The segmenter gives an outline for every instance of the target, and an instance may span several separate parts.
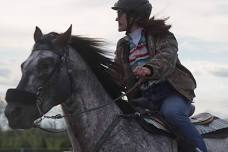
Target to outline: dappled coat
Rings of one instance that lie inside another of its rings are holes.
[[[148,80],[156,82],[167,80],[179,93],[185,97],[191,102],[195,96],[194,91],[196,87],[196,82],[190,71],[179,62],[177,51],[178,53],[178,45],[176,40],[174,36],[171,32],[167,32],[160,35],[154,35],[149,33],[145,33],[147,42],[147,46],[150,56],[150,60],[145,66],[149,67],[152,71],[152,75],[147,77]],[[118,68],[118,72],[114,74],[114,78],[115,78],[119,86],[120,86],[126,90],[132,88],[137,80],[134,75],[129,64],[129,38],[126,36],[118,40],[116,52],[115,62]],[[129,99],[136,97],[139,93],[138,89],[136,89],[128,95]]]

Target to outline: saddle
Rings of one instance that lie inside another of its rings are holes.
[[[206,113],[202,113],[195,115],[191,117],[190,118],[190,119],[193,124],[202,125],[206,125],[211,123],[215,118],[216,117],[209,113],[204,112]]]
[[[151,116],[144,116],[143,119],[145,122],[152,125],[158,129],[162,130],[168,133],[170,133],[169,127],[167,125],[165,121],[164,123],[164,120],[159,117],[154,115],[149,115]],[[190,122],[191,120],[192,124],[197,125],[205,125],[205,126],[211,123],[212,123],[212,122],[215,118],[215,116],[214,116],[209,113],[201,113],[196,115],[195,115],[191,117],[190,118]]]
[[[195,110],[195,106],[193,105],[192,104],[192,109],[189,115],[189,118],[193,125],[194,125],[201,135],[204,135],[208,137],[218,137],[218,133],[222,132],[220,131],[222,130],[226,130],[226,134],[222,133],[222,136],[228,136],[228,122],[213,115],[209,113],[202,113],[192,116]],[[158,130],[163,132],[166,134],[173,134],[170,130],[169,126],[161,116],[160,117],[157,110],[156,112],[156,107],[151,106],[153,105],[148,105],[148,101],[147,103],[143,98],[139,98],[139,99],[132,100],[132,102],[135,108],[137,115],[141,115],[140,116],[143,121],[140,122],[142,126],[142,123],[146,123],[146,130],[150,132],[155,131],[154,130],[154,128],[158,129]],[[151,130],[147,128],[153,128],[152,131]],[[215,135],[216,133],[216,136],[212,136]]]

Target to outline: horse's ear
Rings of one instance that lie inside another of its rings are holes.
[[[37,42],[43,37],[43,36],[42,32],[40,28],[36,26],[36,28],[34,34],[34,41]]]
[[[70,40],[71,36],[72,28],[72,24],[68,29],[67,31],[62,34],[60,34],[60,35],[55,41],[56,44],[62,46],[66,45]]]

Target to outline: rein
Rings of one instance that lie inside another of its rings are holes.
[[[43,85],[38,88],[36,94],[37,98],[36,99],[36,105],[41,116],[35,123],[34,121],[34,127],[49,132],[54,133],[58,133],[66,131],[64,130],[58,131],[51,129],[53,130],[42,128],[40,125],[41,121],[45,119],[52,119],[56,120],[57,119],[61,119],[67,117],[79,116],[86,113],[92,112],[110,105],[115,104],[115,102],[132,92],[135,89],[143,82],[143,79],[139,79],[134,85],[133,87],[129,89],[126,93],[124,93],[118,97],[112,100],[112,102],[105,104],[101,105],[97,107],[92,108],[82,111],[72,114],[64,114],[66,115],[59,114],[51,116],[45,116],[45,115],[42,110],[41,106],[43,102],[41,95],[43,88],[45,88],[45,87],[54,76],[61,64],[61,63],[65,63],[66,66],[69,79],[71,82],[71,94],[72,96],[73,88],[73,78],[71,73],[72,71],[73,70],[69,68],[69,58],[68,60],[69,54],[69,49],[65,49],[64,52],[65,52],[64,55],[61,56],[58,54],[60,57],[60,62],[56,64],[55,68],[53,70],[50,74],[48,78]],[[39,51],[38,49],[37,51]]]
[[[6,100],[8,102],[14,102],[19,96],[20,100],[17,100],[21,102],[25,99],[28,101],[24,104],[31,104],[36,106],[38,110],[40,116],[41,117],[34,121],[33,126],[34,128],[38,128],[44,131],[46,131],[52,133],[56,133],[65,132],[65,128],[64,130],[48,129],[41,127],[41,121],[45,119],[55,119],[53,120],[60,119],[66,117],[80,116],[80,115],[94,111],[105,107],[110,105],[115,104],[115,102],[127,95],[140,85],[143,81],[143,79],[139,79],[134,85],[133,87],[129,89],[129,90],[118,97],[114,99],[109,103],[104,104],[97,107],[92,108],[82,111],[71,114],[59,114],[52,116],[45,116],[44,111],[43,113],[42,107],[44,100],[42,97],[42,93],[52,80],[60,69],[62,64],[65,64],[66,69],[69,80],[71,85],[70,90],[70,96],[68,97],[72,97],[74,90],[73,92],[74,86],[73,82],[74,83],[72,74],[72,70],[69,66],[69,61],[70,63],[69,56],[69,48],[64,48],[64,52],[60,54],[55,52],[59,59],[45,81],[39,86],[37,87],[37,91],[34,93],[18,89],[10,89],[7,91]],[[104,132],[98,140],[94,147],[93,152],[98,152],[102,146],[105,141],[106,138],[110,135],[112,131],[120,121],[121,119],[119,118],[127,118],[127,115],[123,114],[117,114],[114,119],[104,131]],[[40,49],[35,49],[37,50],[32,50],[35,51],[40,51]],[[52,51],[48,49],[47,49],[45,50],[48,51]],[[32,102],[27,102],[30,101]]]
[[[86,110],[72,114],[66,114],[64,115],[58,114],[51,116],[46,116],[43,114],[44,115],[40,118],[39,119],[34,125],[34,127],[38,128],[45,131],[53,133],[58,133],[66,131],[64,130],[61,131],[51,130],[40,127],[39,123],[44,119],[46,118],[47,119],[61,119],[67,117],[79,116],[83,114],[98,110],[99,109],[103,108],[110,105],[115,104],[115,102],[127,95],[140,85],[142,83],[142,79],[141,79],[139,80],[138,80],[134,86],[125,93],[118,97],[111,101],[113,102],[109,103],[96,107]],[[40,109],[40,108],[37,104],[37,108]],[[39,110],[40,112],[42,111],[40,110]],[[42,114],[41,112],[40,114]]]

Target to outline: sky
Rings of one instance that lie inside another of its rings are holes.
[[[15,88],[21,76],[20,65],[29,55],[34,42],[33,37],[35,26],[39,26],[45,34],[53,31],[63,33],[72,23],[73,27],[72,34],[105,39],[107,42],[107,48],[114,51],[117,40],[126,34],[117,32],[116,12],[110,9],[117,0],[93,0],[89,1],[81,0],[41,0],[37,1],[33,0],[1,0],[0,13],[0,95],[3,99],[7,88]],[[172,25],[171,31],[176,36],[179,46],[179,58],[184,65],[191,70],[197,81],[196,97],[194,101],[196,106],[196,113],[205,112],[210,112],[222,118],[228,118],[228,27],[228,0],[193,0],[189,1],[185,0],[150,0],[153,6],[152,15],[158,18],[170,17],[167,23]]]

